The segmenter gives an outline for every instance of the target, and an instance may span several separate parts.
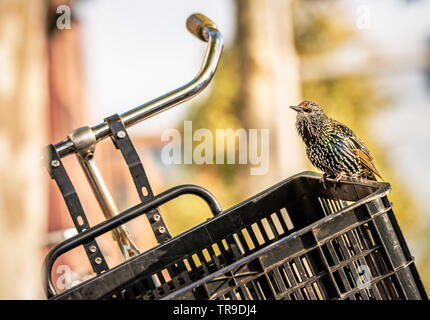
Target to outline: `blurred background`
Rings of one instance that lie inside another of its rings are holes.
[[[226,209],[298,172],[314,169],[305,157],[304,148],[295,131],[295,116],[288,106],[305,99],[312,100],[323,106],[327,114],[351,127],[373,153],[378,171],[393,186],[389,198],[394,204],[394,211],[410,247],[427,290],[430,286],[430,241],[428,237],[430,226],[429,182],[430,144],[430,2],[422,0],[340,0],[334,1],[312,0],[190,0],[186,1],[84,0],[0,0],[0,235],[0,299],[42,299],[41,264],[49,248],[76,233],[60,193],[40,163],[42,146],[61,141],[73,130],[84,125],[94,126],[112,114],[124,112],[189,82],[198,72],[207,45],[186,31],[185,21],[192,13],[201,12],[216,22],[224,37],[224,51],[213,81],[203,94],[190,101],[130,128],[129,132],[140,155],[155,194],[175,185],[189,183],[200,185],[210,190]],[[250,175],[250,166],[241,164],[164,164],[160,155],[167,142],[161,139],[163,132],[173,128],[183,133],[184,121],[192,121],[193,130],[206,127],[215,135],[216,129],[270,129],[270,167],[265,175]],[[124,161],[109,139],[98,144],[95,158],[121,211],[138,203],[139,199]],[[212,216],[201,200],[185,196],[163,206],[161,210],[171,233],[176,235]],[[61,291],[92,276],[91,268],[80,247],[58,259],[52,276]],[[64,162],[92,226],[105,219],[74,156],[68,156]],[[140,217],[127,225],[138,248],[143,252],[156,244],[146,217]],[[109,234],[98,239],[110,267],[124,260]],[[65,18],[63,5],[70,9],[70,24]]]

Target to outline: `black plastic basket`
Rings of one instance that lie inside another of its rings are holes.
[[[239,204],[169,240],[137,256],[102,274],[53,297],[53,299],[274,299],[301,300],[352,299],[427,299],[426,293],[393,212],[392,206],[387,197],[390,187],[387,183],[359,183],[352,181],[341,181],[336,188],[323,189],[317,174],[306,172],[290,178]]]

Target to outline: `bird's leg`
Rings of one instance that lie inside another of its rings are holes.
[[[320,179],[320,181],[322,184],[325,190],[326,189],[327,189],[326,183],[326,179],[328,175],[327,173],[324,173]]]
[[[339,181],[344,177],[346,176],[346,172],[342,171],[336,176],[336,178],[334,180],[334,189],[336,189],[336,186]]]

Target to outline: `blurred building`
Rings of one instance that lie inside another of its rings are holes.
[[[58,17],[56,10],[59,1],[53,1],[50,8],[48,22],[49,82],[49,142],[54,144],[64,139],[75,129],[83,126],[90,125],[88,117],[91,108],[86,101],[86,93],[83,82],[80,40],[80,27],[78,21],[72,20],[71,29],[61,30],[56,29],[55,21]],[[113,196],[121,211],[138,203],[139,199],[127,167],[119,151],[116,149],[109,138],[97,145],[95,157]],[[46,238],[47,250],[55,244],[77,233],[76,232],[63,198],[54,180],[49,182],[49,192],[48,233]],[[91,226],[103,221],[104,217],[75,156],[71,155],[62,160],[77,192]],[[59,266],[67,266],[71,272],[70,277],[71,282],[84,279],[93,272],[83,249],[79,247],[59,258],[53,268],[52,276],[55,284],[58,277],[65,276],[65,269]],[[149,248],[155,244],[155,239],[145,217],[141,217],[129,223],[130,234],[138,236],[132,238],[139,249]],[[110,234],[106,234],[97,239],[110,268],[124,260]],[[154,144],[157,140],[153,138],[138,139],[135,140],[137,150],[145,150],[149,144]],[[145,163],[145,168],[153,176],[157,166]],[[73,2],[67,2],[70,6]]]

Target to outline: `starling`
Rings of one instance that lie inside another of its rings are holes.
[[[382,179],[375,166],[369,150],[354,133],[351,129],[338,121],[327,117],[320,106],[313,102],[305,100],[301,102],[298,106],[289,106],[297,112],[296,123],[296,127],[298,132],[306,146],[306,152],[309,159],[312,164],[325,173],[320,180],[326,188],[325,179],[329,176],[335,178],[335,185],[344,176],[360,177],[376,181],[376,175]]]

